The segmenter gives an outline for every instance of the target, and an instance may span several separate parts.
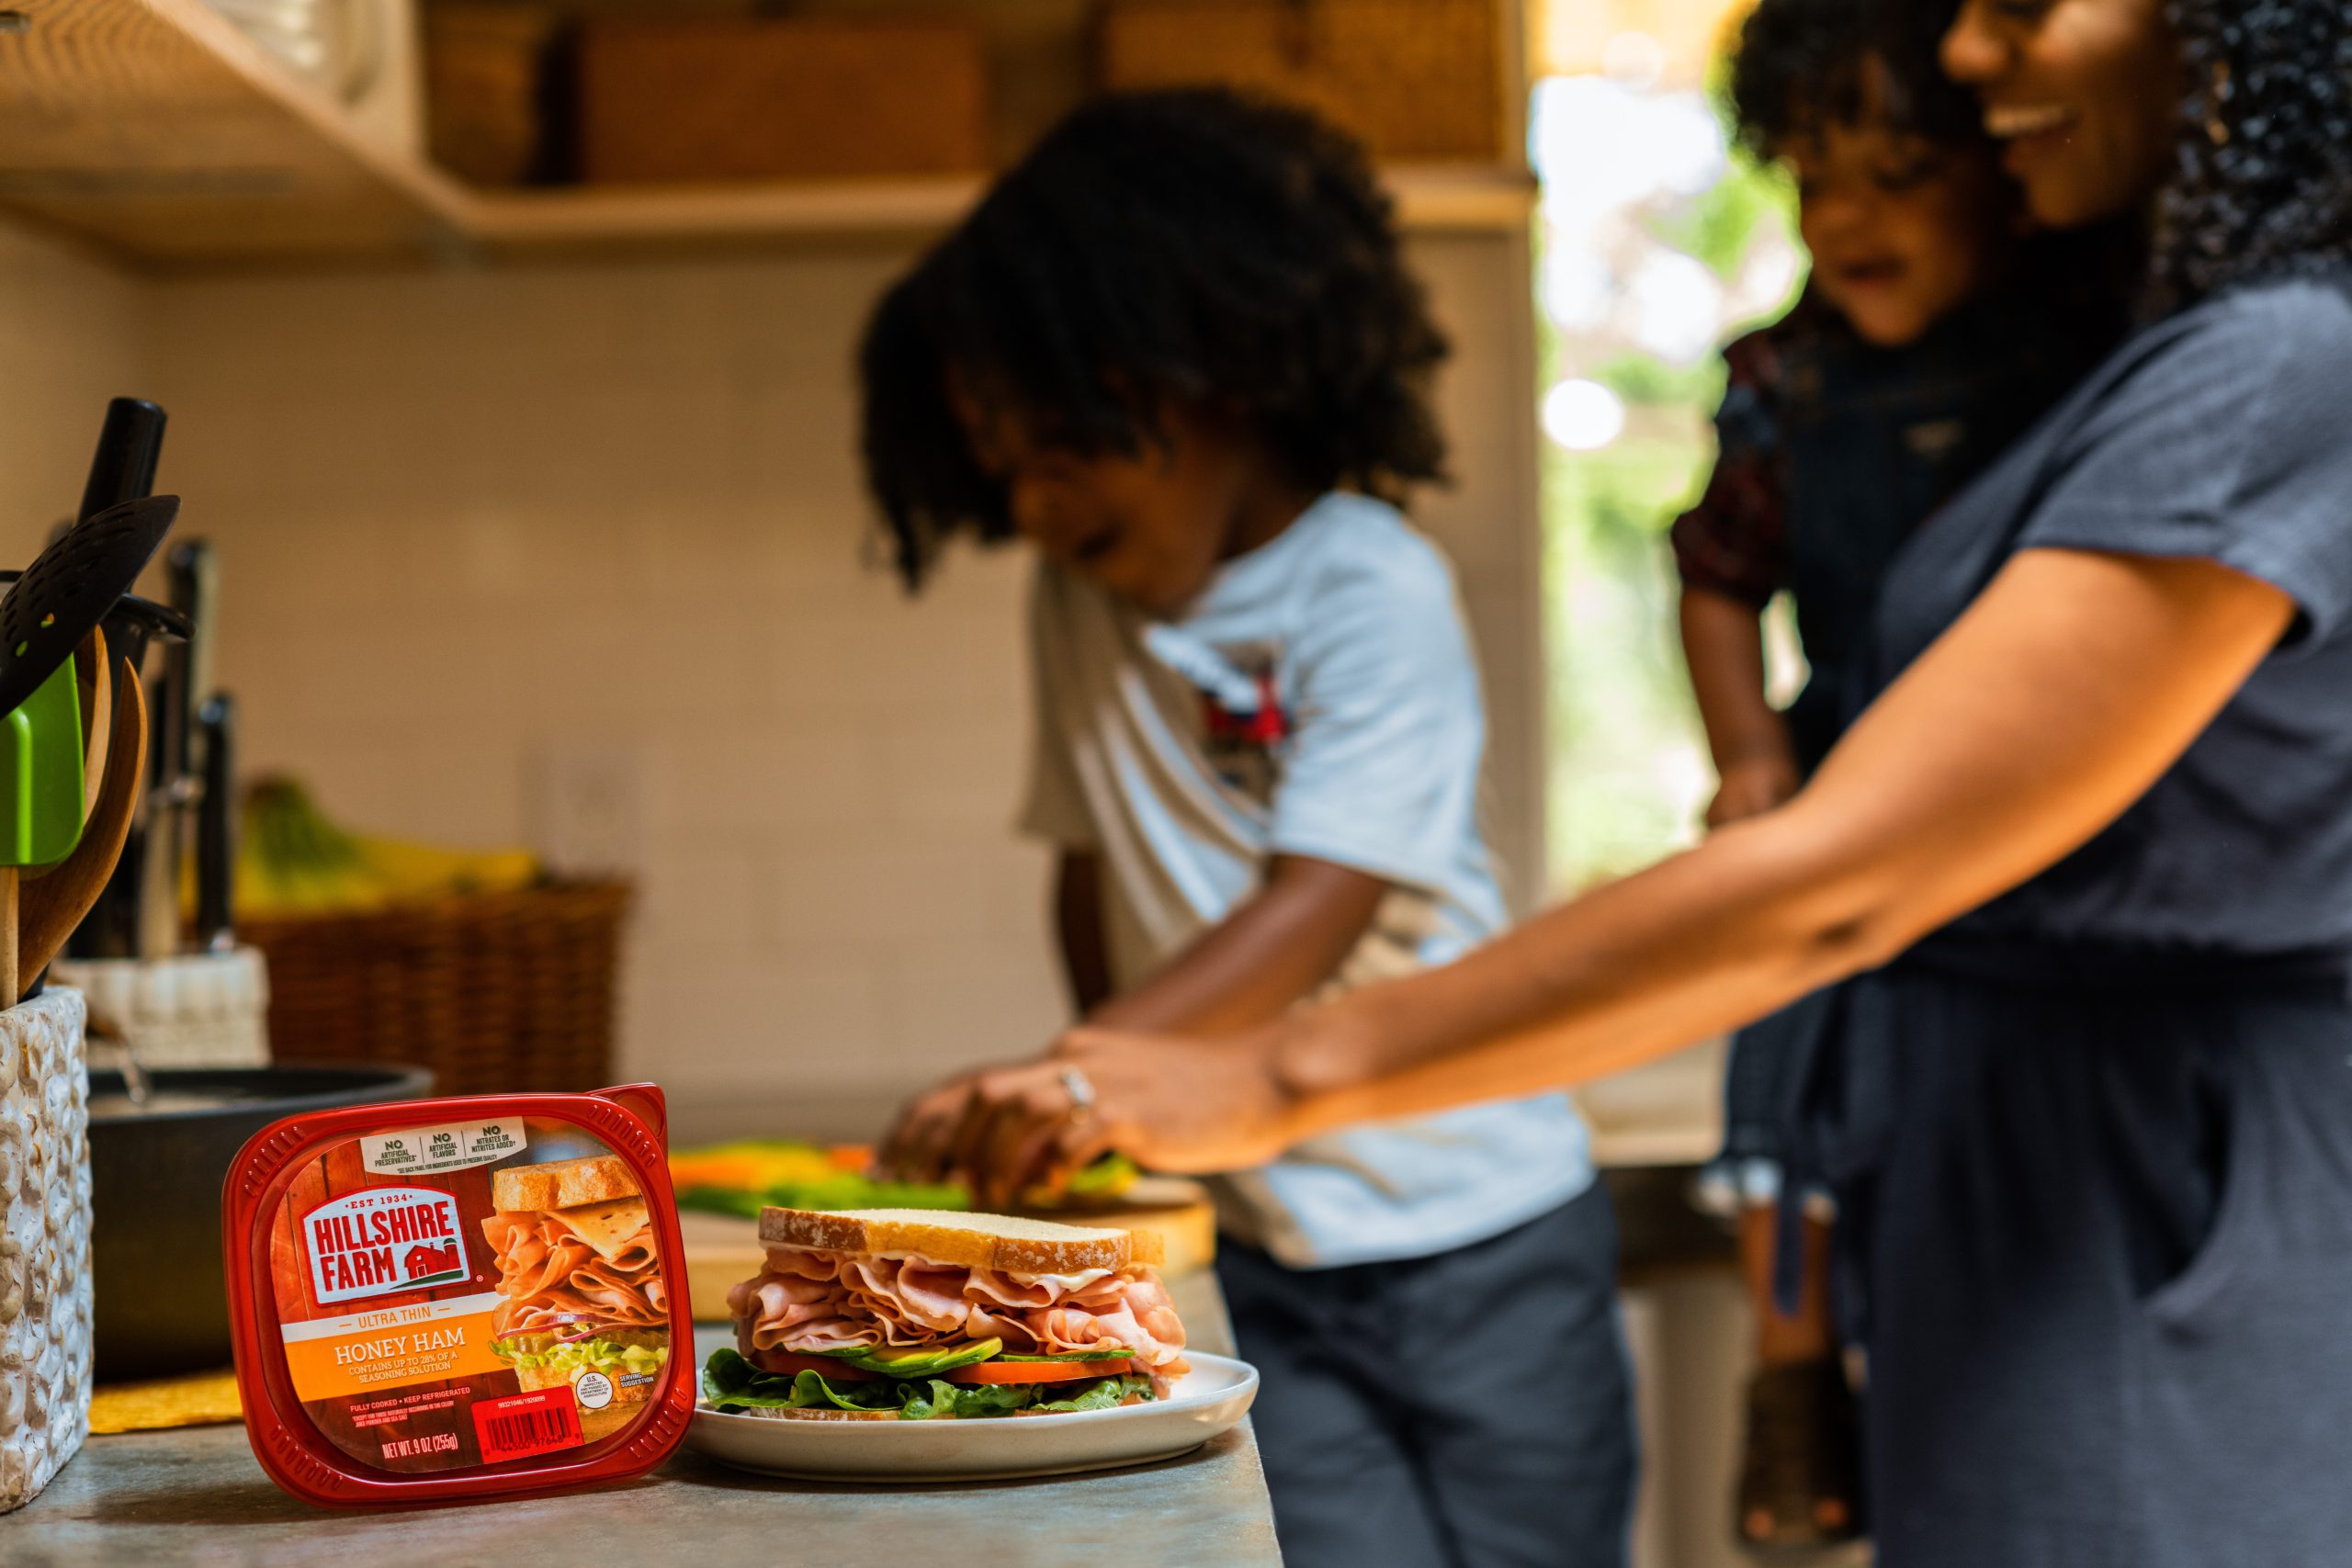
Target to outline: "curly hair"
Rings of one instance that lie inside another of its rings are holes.
[[[1316,491],[1346,485],[1394,500],[1410,484],[1444,479],[1444,443],[1429,400],[1433,371],[1448,352],[1419,283],[1404,265],[1389,204],[1355,141],[1306,112],[1222,89],[1181,89],[1106,96],[1073,112],[998,183],[972,214],[885,295],[860,350],[865,479],[887,524],[894,565],[910,591],[921,587],[947,539],[964,528],[992,543],[1012,536],[1004,491],[978,467],[950,400],[949,376],[1017,409],[1054,444],[1077,452],[1132,454],[1161,437],[1156,415],[1170,406],[1206,408],[1235,419],[1266,444],[1293,482]]]
[[[2180,109],[2177,167],[2159,197],[2150,278],[2156,306],[2172,308],[2259,275],[2322,267],[2352,259],[2352,6],[2344,0],[2170,0],[2169,18],[2182,47],[2187,85]]]
[[[1958,11],[1958,0],[1760,0],[1742,25],[1724,94],[1737,142],[1755,158],[1767,164],[1828,126],[1860,126],[1869,104],[1871,63],[1883,66],[1883,112],[1893,129],[1943,146],[1983,143],[1982,109],[1973,95],[1947,78],[1939,61],[1939,41]]]

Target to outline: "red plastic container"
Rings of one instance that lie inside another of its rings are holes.
[[[281,1120],[249,1140],[229,1174],[224,1198],[224,1247],[236,1362],[250,1442],[263,1467],[284,1490],[319,1506],[378,1507],[548,1492],[636,1476],[665,1460],[685,1434],[695,1401],[690,1309],[683,1287],[683,1251],[666,1164],[666,1115],[659,1089],[639,1084],[598,1092],[451,1098],[326,1111]]]

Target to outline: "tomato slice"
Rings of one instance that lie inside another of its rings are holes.
[[[1129,1372],[1134,1363],[1129,1359],[1074,1362],[1006,1362],[991,1360],[937,1374],[944,1381],[967,1385],[1042,1383],[1083,1381]]]
[[[815,1371],[831,1381],[840,1382],[883,1381],[883,1375],[850,1365],[837,1359],[772,1349],[753,1353],[749,1359],[761,1371],[788,1376],[803,1371]]]

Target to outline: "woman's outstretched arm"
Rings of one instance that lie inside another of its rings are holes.
[[[2044,870],[2114,820],[2180,756],[2288,628],[2294,606],[2278,588],[2208,561],[2032,550],[2016,558],[1978,602],[1855,726],[1806,789],[1778,813],[1720,832],[1704,846],[1544,915],[1456,964],[1335,1002],[1329,1021],[1298,1030],[1278,1064],[1309,1126],[1532,1091],[1633,1066],[1753,1018],[1820,986],[1890,960],[1926,934]]]
[[[2049,866],[2116,818],[2181,755],[2290,626],[2295,606],[2278,588],[2210,561],[2034,549],[2009,562],[1971,609],[1865,714],[1804,790],[1781,809],[1719,831],[1700,847],[1547,913],[1450,966],[1361,991],[1250,1034],[1214,1041],[1074,1031],[1050,1063],[996,1070],[940,1090],[909,1110],[888,1148],[906,1166],[973,1176],[984,1195],[1017,1189],[1116,1146],[1156,1168],[1203,1170],[1251,1166],[1300,1138],[1347,1124],[1544,1090],[1634,1066],[1755,1017],[1826,983],[1883,963],[1928,932]],[[1074,1118],[1059,1062],[1080,1066],[1097,1098],[1092,1114]]]

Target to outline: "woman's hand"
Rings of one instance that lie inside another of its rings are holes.
[[[1064,1035],[1042,1060],[982,1069],[933,1089],[908,1105],[883,1148],[882,1166],[910,1180],[966,1180],[981,1208],[999,1207],[1034,1188],[1057,1190],[1069,1176],[1108,1151],[1117,1150],[1148,1168],[1193,1173],[1244,1168],[1267,1162],[1294,1140],[1293,1096],[1277,1076],[1280,1024],[1211,1041],[1080,1029]]]

